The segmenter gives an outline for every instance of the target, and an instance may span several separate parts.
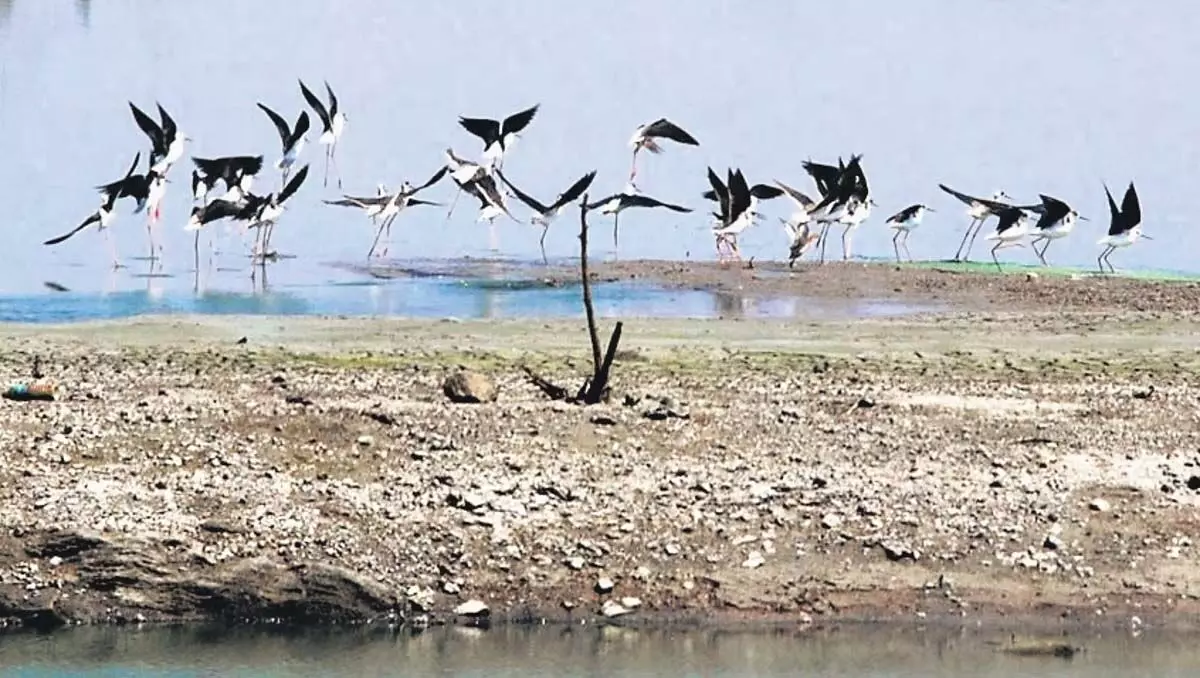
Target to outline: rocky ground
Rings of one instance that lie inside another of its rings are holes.
[[[13,326],[0,329],[0,369],[10,380],[27,377],[35,353],[61,390],[56,402],[0,402],[0,616],[25,624],[215,618],[308,621],[581,618],[710,623],[875,619],[1187,626],[1199,611],[1200,413],[1193,384],[1200,357],[1195,318],[1183,312],[1113,310],[969,314],[898,319],[814,322],[632,320],[626,325],[611,404],[586,407],[551,401],[528,381],[521,366],[574,389],[590,363],[581,321],[441,322],[255,318],[161,319],[49,328]],[[480,376],[481,404],[452,404],[442,389],[446,378],[464,368]]]

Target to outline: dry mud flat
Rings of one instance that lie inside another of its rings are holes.
[[[246,620],[427,622],[490,614],[492,619],[608,617],[621,623],[811,621],[864,619],[1187,627],[1199,612],[1200,422],[1194,376],[1200,364],[1200,336],[1191,317],[1160,312],[1083,314],[1059,312],[812,323],[636,320],[627,323],[611,404],[586,408],[549,401],[523,377],[522,364],[563,385],[577,385],[589,362],[582,322],[437,322],[254,318],[159,319],[53,328],[2,327],[4,374],[22,379],[35,352],[63,390],[56,402],[0,402],[0,615],[17,623],[50,626],[68,621]],[[499,387],[496,402],[451,405],[442,392],[443,379],[462,365],[488,377]]]

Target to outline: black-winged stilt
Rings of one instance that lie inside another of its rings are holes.
[[[326,147],[323,186],[327,186],[329,169],[331,163],[337,176],[337,185],[339,189],[343,187],[336,159],[336,146],[344,129],[347,118],[339,108],[338,101],[327,81],[324,83],[329,102],[327,108],[300,80],[299,84],[304,97],[321,121],[323,130],[318,142]]]
[[[1116,273],[1109,259],[1113,251],[1119,248],[1130,246],[1140,238],[1153,239],[1141,231],[1142,217],[1139,198],[1133,183],[1130,182],[1119,210],[1106,184],[1104,187],[1111,215],[1111,223],[1107,234],[1097,242],[1106,248],[1097,259],[1102,274],[1106,263],[1110,272]]]
[[[1031,241],[1031,247],[1043,265],[1048,265],[1045,255],[1051,241],[1068,236],[1078,220],[1088,220],[1066,203],[1056,198],[1043,194],[1038,195],[1042,201],[1040,217],[1032,229],[1033,237]],[[1044,240],[1044,244],[1040,252],[1036,245]]]
[[[542,203],[519,189],[508,180],[501,172],[497,170],[497,174],[505,185],[512,191],[516,198],[522,202],[535,212],[529,221],[532,225],[541,226],[542,230],[539,243],[544,263],[548,263],[544,243],[550,224],[572,203],[581,197],[591,184],[595,177],[597,171],[591,171],[578,179],[564,191],[558,195],[554,201],[548,205]]]
[[[901,262],[900,250],[902,246],[910,262],[913,260],[907,244],[911,232],[919,227],[926,213],[937,211],[925,205],[918,203],[905,208],[887,219],[886,224],[896,232],[892,240],[897,262]]]
[[[794,262],[799,259],[816,244],[820,236],[811,229],[810,222],[806,221],[798,222],[788,219],[780,218],[788,237],[789,245],[789,268],[794,267]]]
[[[243,195],[251,191],[254,177],[260,172],[263,164],[263,156],[230,156],[214,158],[192,158],[195,167],[192,178],[193,199],[204,202],[218,181],[223,182],[226,188],[226,194],[222,197],[228,200],[237,201]]]
[[[965,194],[950,188],[944,184],[939,184],[939,188],[967,205],[967,214],[972,218],[953,260],[958,261],[969,260],[969,254],[975,240],[984,223],[988,218],[1009,207],[1012,200],[1003,190],[997,190],[990,199],[979,198]]]
[[[103,235],[112,255],[114,269],[119,268],[120,264],[115,245],[107,229],[115,217],[115,205],[118,199],[127,195],[125,191],[128,182],[140,161],[140,153],[138,153],[122,179],[97,187],[101,197],[101,204],[98,209],[77,226],[63,235],[44,241],[43,245],[52,246],[65,241],[93,224],[97,224],[97,228]]]
[[[181,158],[184,152],[185,143],[191,139],[180,132],[174,120],[167,113],[160,104],[156,104],[161,122],[156,122],[134,104],[128,102],[137,124],[151,142],[151,152],[149,157],[150,169],[156,173],[165,176],[171,166]]]
[[[449,172],[443,165],[425,183],[415,186],[406,181],[402,182],[400,189],[394,192],[387,192],[383,185],[379,185],[379,195],[372,197],[363,197],[343,196],[343,199],[333,201],[325,200],[326,204],[346,206],[355,206],[363,209],[367,216],[377,225],[376,234],[366,257],[370,260],[385,230],[390,237],[390,227],[400,212],[409,207],[421,205],[435,206],[439,203],[418,199],[413,196],[439,182]],[[387,248],[386,244],[381,256],[386,256]]]
[[[531,123],[540,106],[536,104],[529,108],[513,114],[500,121],[486,118],[475,118],[460,116],[459,123],[465,130],[483,140],[484,144],[483,155],[489,166],[502,166],[504,154],[511,149],[521,132]]]
[[[779,180],[773,181],[792,202],[796,208],[790,218],[785,221],[796,226],[809,223],[812,219],[811,208],[816,205],[816,201],[801,191]]]
[[[1013,247],[1023,247],[1022,239],[1029,234],[1029,226],[1026,211],[1020,206],[1005,206],[989,213],[995,215],[998,220],[995,230],[985,235],[985,240],[996,241],[991,250],[991,254],[998,271],[1002,272],[1002,267],[996,255],[997,250]]]
[[[488,170],[481,165],[467,160],[455,154],[451,148],[446,148],[443,154],[446,168],[450,171],[451,176],[457,187],[456,191],[446,215],[446,220],[450,219],[456,206],[461,193],[465,191],[471,192],[472,195],[477,195],[466,188],[477,178],[487,173]]]
[[[202,228],[214,222],[226,219],[231,219],[242,223],[244,228],[253,216],[251,208],[243,195],[236,198],[217,198],[200,205],[194,206],[184,230],[194,232],[194,263],[198,277],[200,268],[199,259],[199,233]],[[212,257],[211,245],[212,239],[210,235],[210,266]]]
[[[845,209],[839,221],[844,227],[842,236],[843,260],[848,261],[851,256],[851,249],[853,233],[870,216],[872,209],[876,204],[873,199],[856,196],[852,196]]]
[[[274,254],[268,248],[275,225],[284,212],[284,203],[296,192],[306,179],[309,169],[309,165],[304,165],[287,183],[280,191],[261,196],[249,192],[245,197],[245,208],[250,216],[247,223],[248,228],[259,228],[260,237],[256,237],[256,245],[261,240],[261,247],[256,247],[258,255],[264,260]]]
[[[276,169],[282,170],[282,181],[286,183],[290,172],[290,168],[294,165],[306,142],[306,135],[310,127],[310,121],[307,111],[301,111],[294,127],[289,126],[287,122],[276,112],[261,103],[257,103],[258,107],[263,110],[275,126],[281,141],[282,155],[275,163]]]
[[[855,153],[846,165],[839,159],[836,177],[829,170],[829,166],[806,162],[803,167],[813,176],[823,197],[809,211],[822,226],[820,234],[820,262],[824,263],[829,227],[834,223],[844,224],[843,239],[843,260],[848,259],[850,254],[849,241],[851,232],[867,218],[874,204],[869,195],[869,185],[861,165],[862,156]]]
[[[458,178],[459,173],[451,169],[451,176],[458,187],[459,192],[465,192],[479,200],[481,208],[475,223],[487,222],[489,231],[489,249],[494,252],[499,250],[497,235],[494,222],[497,217],[504,214],[517,223],[522,223],[509,210],[502,194],[497,185],[494,176],[481,166],[470,179],[463,181]],[[459,169],[466,171],[471,165],[467,165]],[[450,212],[454,209],[453,203]],[[458,197],[456,193],[455,204]]]
[[[723,259],[722,244],[726,245],[734,256],[740,260],[740,250],[736,237],[755,222],[758,199],[771,199],[784,194],[784,190],[763,184],[758,184],[749,187],[741,170],[727,170],[727,180],[723,183],[710,166],[707,175],[711,188],[702,195],[707,199],[718,201],[718,211],[715,215],[714,231],[717,241],[718,257]]]
[[[628,180],[632,184],[636,178],[638,153],[643,149],[651,153],[658,154],[664,150],[655,139],[668,139],[684,145],[698,146],[699,142],[689,133],[674,123],[664,118],[660,118],[652,122],[641,125],[636,129],[629,142],[632,150],[631,172]]]
[[[622,193],[614,194],[588,204],[587,207],[588,211],[599,209],[601,215],[613,215],[614,219],[613,230],[614,250],[618,247],[619,225],[619,214],[624,210],[635,207],[646,208],[663,208],[680,213],[691,213],[692,209],[673,204],[667,203],[639,193],[633,185],[629,183]]]

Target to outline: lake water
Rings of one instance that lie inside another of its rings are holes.
[[[197,285],[195,276],[152,273],[148,261],[143,271],[93,271],[79,267],[63,270],[64,276],[0,298],[0,322],[58,323],[129,317],[144,314],[240,314],[387,316],[474,319],[537,317],[583,317],[580,284],[550,285],[537,277],[538,266],[511,262],[482,264],[461,261],[394,261],[376,273],[359,265],[304,266],[297,260],[285,259],[269,266],[252,281],[247,271],[225,272],[216,286]],[[594,283],[594,307],[602,317],[753,318],[839,318],[887,316],[939,310],[940,306],[881,300],[828,301],[789,296],[754,296],[736,292],[681,289],[631,282]]]
[[[623,214],[621,258],[712,259],[704,167],[741,166],[752,183],[779,178],[810,192],[799,162],[863,153],[878,211],[855,236],[855,252],[884,258],[892,253],[885,217],[916,200],[936,206],[910,244],[917,259],[944,259],[955,249],[966,220],[961,205],[937,189],[939,181],[977,195],[1002,187],[1024,203],[1043,192],[1065,198],[1092,219],[1048,253],[1054,264],[1092,267],[1108,217],[1101,182],[1120,193],[1131,178],[1140,188],[1148,240],[1113,256],[1117,267],[1199,271],[1200,236],[1191,222],[1200,104],[1193,85],[1194,37],[1200,30],[1200,3],[1161,0],[1152,14],[1125,0],[1035,2],[771,3],[747,13],[737,3],[627,0],[598,3],[399,3],[386,1],[242,0],[0,0],[0,194],[6,214],[0,233],[0,296],[19,307],[44,298],[55,318],[95,317],[155,306],[217,312],[230,306],[354,313],[372,311],[420,295],[411,285],[314,288],[356,281],[330,275],[326,263],[363,260],[374,233],[361,213],[321,202],[341,195],[334,180],[325,188],[318,128],[302,158],[313,170],[281,221],[273,243],[298,258],[272,267],[276,293],[267,300],[252,300],[248,275],[216,272],[203,285],[218,296],[185,299],[193,269],[192,240],[183,230],[191,204],[187,159],[174,167],[160,225],[166,280],[136,279],[146,241],[143,217],[121,202],[112,232],[128,269],[112,284],[104,240],[91,231],[51,248],[40,243],[77,225],[98,204],[93,186],[116,179],[148,142],[129,114],[128,101],[152,112],[160,101],[192,139],[187,155],[279,154],[279,137],[255,102],[264,102],[292,121],[305,106],[296,81],[301,77],[318,92],[328,79],[349,119],[337,156],[345,193],[372,194],[379,182],[423,181],[439,166],[446,146],[477,159],[483,145],[457,125],[458,115],[500,117],[538,102],[542,107],[504,167],[507,177],[545,202],[587,170],[597,169],[592,198],[620,190],[629,171],[628,138],[637,124],[666,115],[696,134],[702,145],[640,158],[639,185],[647,194],[694,208],[692,215],[637,209]],[[478,255],[489,249],[487,227],[475,222],[475,207],[462,199],[450,220],[444,208],[415,208],[395,221],[392,256],[438,258]],[[765,222],[741,238],[745,256],[778,260],[786,243],[776,219],[792,210],[781,200],[764,203]],[[502,219],[495,222],[500,253],[520,259],[537,258],[537,229]],[[576,249],[576,220],[570,213],[552,227],[546,244],[552,256],[568,256]],[[712,297],[623,292],[659,309],[713,306]],[[516,295],[464,299],[451,313],[490,304],[522,313]],[[223,234],[217,269],[243,254],[242,243]],[[422,197],[449,204],[455,195],[448,180]],[[62,280],[78,297],[56,295],[42,283]],[[267,166],[257,187],[277,188],[278,173]],[[1034,262],[1027,249],[1003,252],[1008,261]],[[594,248],[598,257],[612,244],[603,236]]]
[[[911,629],[761,633],[722,631],[671,632],[613,627],[573,629],[499,628],[486,631],[467,628],[434,629],[414,636],[408,634],[315,631],[295,634],[249,631],[78,629],[45,636],[26,635],[0,636],[0,676],[27,678],[106,677],[265,676],[408,676],[560,678],[586,676],[682,678],[696,676],[728,678],[807,675],[834,678],[1154,678],[1192,677],[1200,661],[1195,638],[1115,635],[1073,637],[1070,642],[1086,649],[1071,659],[1011,656],[997,651],[992,635],[967,633],[923,632]]]

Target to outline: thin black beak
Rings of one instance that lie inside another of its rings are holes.
[[[1081,221],[1089,221],[1091,220],[1086,217],[1081,215],[1079,215],[1078,218]]]
[[[1143,233],[1141,236],[1143,238],[1149,240],[1154,240],[1154,238],[1149,235]]]

